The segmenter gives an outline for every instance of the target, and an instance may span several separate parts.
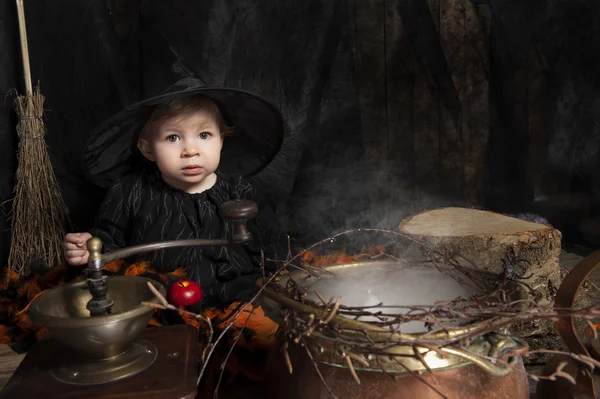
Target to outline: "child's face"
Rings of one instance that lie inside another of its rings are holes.
[[[155,161],[164,181],[174,187],[190,193],[195,193],[204,191],[212,186],[216,180],[214,174],[219,164],[223,141],[216,121],[212,115],[202,111],[196,111],[175,117],[152,122],[147,131],[138,142],[138,147],[147,159]]]

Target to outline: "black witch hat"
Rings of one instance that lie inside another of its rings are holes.
[[[188,96],[201,95],[207,96],[217,104],[227,124],[234,127],[234,133],[224,140],[219,170],[224,173],[249,178],[261,171],[275,158],[281,148],[286,132],[284,120],[278,109],[268,101],[255,94],[241,90],[217,87],[206,87],[199,79],[188,77],[181,80],[160,95],[132,104],[100,125],[89,137],[83,151],[83,168],[89,180],[102,187],[108,187],[115,180],[146,161],[137,149],[136,144],[140,133],[156,106],[171,100]]]

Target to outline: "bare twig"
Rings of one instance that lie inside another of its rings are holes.
[[[596,326],[588,319],[589,320],[585,320],[587,324],[591,331],[592,336],[593,334],[593,339],[596,340],[598,340],[598,335],[596,330]]]
[[[559,377],[566,379],[574,385],[576,385],[576,380],[569,374],[563,371],[563,369],[567,366],[568,362],[561,362],[557,367],[556,371],[554,371],[551,375],[546,378],[550,380],[554,381]]]
[[[164,307],[168,308],[171,306],[166,299],[154,286],[152,282],[148,281],[147,285],[150,290],[161,303]]]
[[[292,374],[293,374],[293,368],[290,356],[289,355],[288,349],[289,343],[286,341],[284,344],[283,350],[283,354],[285,362],[288,368],[289,373]]]
[[[344,356],[350,372],[357,384],[361,385],[361,382],[353,366],[351,358],[348,356]]]
[[[333,399],[338,399],[338,398],[333,392],[330,387],[325,380],[325,379],[321,372],[317,363],[310,352],[309,348],[306,342],[304,342],[304,347],[308,356],[312,362],[316,372],[330,395]]]
[[[329,323],[331,320],[336,314],[339,307],[339,298],[335,303],[331,311],[323,321],[323,323]]]
[[[168,307],[161,304],[158,304],[150,302],[143,301],[140,303],[144,306],[145,306],[157,309],[165,310],[169,309]]]
[[[226,364],[234,349],[245,328],[251,317],[254,312],[254,309],[252,309],[246,320],[238,333],[235,337],[231,345],[226,357],[221,365],[221,369],[217,383],[215,389],[213,397],[216,399],[218,396],[218,390],[220,386],[224,372]]]
[[[362,357],[358,355],[351,352],[347,352],[346,355],[347,356],[356,361],[362,364],[363,366],[368,367],[370,366],[369,362]]]

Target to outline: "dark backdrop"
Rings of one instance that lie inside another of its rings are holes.
[[[282,223],[299,243],[309,243],[341,229],[356,226],[396,227],[402,217],[422,209],[446,205],[478,206],[508,212],[536,211],[564,230],[566,239],[595,246],[598,195],[600,122],[598,50],[600,38],[597,26],[600,6],[596,0],[560,1],[381,0],[229,1],[158,0],[152,1],[86,0],[25,1],[33,77],[46,96],[47,141],[55,171],[76,230],[88,229],[104,192],[83,180],[79,156],[87,136],[96,125],[128,104],[160,90],[182,76],[193,74],[211,85],[222,85],[255,91],[278,104],[288,121],[290,134],[278,159],[254,180],[279,200]],[[4,100],[0,105],[0,201],[11,198],[16,162],[16,124],[9,90],[23,87],[14,1],[3,1],[0,6],[0,92]],[[5,203],[0,221],[2,265],[8,256],[10,203]]]

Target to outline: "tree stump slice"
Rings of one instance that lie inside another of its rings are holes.
[[[519,265],[520,275],[528,278],[518,280],[533,288],[538,303],[546,305],[552,302],[563,277],[559,262],[562,233],[550,225],[531,222],[489,211],[465,208],[448,207],[426,211],[403,220],[400,225],[400,232],[408,235],[433,250],[447,254],[465,267],[497,274],[502,277],[507,271],[507,265],[515,260],[520,260]],[[512,326],[511,332],[526,339],[532,348],[563,349],[563,344],[550,321],[535,321]],[[540,362],[545,356],[535,356],[525,359],[526,363]]]

